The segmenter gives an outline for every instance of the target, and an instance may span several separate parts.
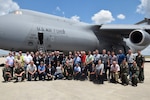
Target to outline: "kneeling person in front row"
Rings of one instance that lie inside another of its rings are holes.
[[[67,80],[72,80],[73,76],[73,69],[69,63],[69,61],[66,61],[66,63],[64,69],[64,74]]]
[[[37,68],[33,61],[32,60],[28,66],[27,66],[28,80],[29,81],[31,81],[34,76],[34,78],[35,82],[36,81],[37,75]]]
[[[50,63],[46,68],[46,73],[48,80],[52,80],[53,78],[53,73],[52,75],[54,68]]]
[[[110,69],[111,73],[111,81],[115,83],[118,83],[119,76],[120,66],[115,62],[117,61],[113,61],[113,64],[112,64]]]
[[[24,81],[25,77],[25,73],[24,69],[21,65],[20,63],[16,62],[15,68],[16,67],[14,72],[15,74],[16,82],[20,81]]]
[[[54,80],[59,79],[63,79],[64,78],[63,71],[63,67],[58,60],[57,64],[56,71],[54,75],[55,76]]]
[[[76,64],[75,68],[74,66],[74,80],[79,80],[81,75],[81,66],[80,68],[79,64]]]
[[[104,84],[104,74],[103,76],[104,72],[104,65],[101,60],[99,60],[97,65],[96,66],[96,80],[98,84]]]
[[[92,62],[92,67],[90,73],[90,81],[93,81],[94,82],[96,78],[95,68],[95,64],[93,63]]]
[[[3,77],[5,82],[10,81],[12,77],[11,74],[11,69],[7,63],[6,64],[2,71],[3,71]]]
[[[132,81],[130,82],[132,82],[132,86],[137,86],[138,82],[139,69],[139,68],[136,63],[134,60],[133,64],[132,68],[131,66],[132,78],[131,77]]]
[[[121,64],[120,67],[120,73],[121,77],[122,85],[128,85],[129,83],[129,81],[127,77],[129,72],[128,65],[128,64],[125,59],[124,59]]]
[[[43,80],[44,81],[45,80],[46,72],[45,73],[46,69],[43,61],[41,61],[39,66],[38,67],[39,80]]]
[[[81,75],[80,80],[82,81],[87,80],[88,72],[88,70],[85,63],[83,63],[81,69]]]

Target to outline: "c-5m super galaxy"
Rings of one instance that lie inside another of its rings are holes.
[[[120,49],[124,51],[125,53],[128,49],[132,49],[134,52],[138,50],[142,50],[147,47],[150,43],[150,30],[149,19],[146,19],[136,24],[132,25],[111,25],[113,24],[94,25],[81,22],[74,21],[70,19],[42,13],[34,11],[28,10],[24,10],[20,9],[22,10],[17,10],[10,13],[6,15],[0,17],[0,49],[20,51],[18,50],[27,51],[35,51],[39,49],[43,49],[48,51],[51,50],[71,51],[78,50],[85,50],[85,51],[98,49],[100,50],[104,49],[117,51]]]

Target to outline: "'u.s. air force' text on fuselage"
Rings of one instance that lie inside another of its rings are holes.
[[[49,32],[53,34],[65,34],[65,30],[64,29],[60,29],[50,28],[41,27],[37,27],[37,31],[42,32]]]

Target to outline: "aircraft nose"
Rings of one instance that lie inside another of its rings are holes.
[[[2,23],[1,17],[0,15],[0,34],[2,33],[3,21]]]
[[[11,23],[8,22],[10,22],[9,19],[9,17],[8,19],[6,15],[2,15],[4,16],[0,16],[0,32],[5,32],[7,30],[7,26]]]
[[[3,32],[2,33],[3,29],[3,22],[1,18],[1,15],[0,18],[0,37],[1,35]]]
[[[0,39],[3,39],[7,30],[8,30],[7,27],[7,21],[9,20],[6,20],[5,16],[0,16]]]
[[[0,16],[0,47],[5,44],[3,44],[4,37],[5,33],[4,35],[4,24],[3,26],[4,22],[3,24],[4,21],[2,20],[2,16]]]

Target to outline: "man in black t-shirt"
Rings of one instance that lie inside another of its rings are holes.
[[[15,72],[14,70],[16,81],[16,82],[20,81],[24,81],[25,77],[25,72],[23,67],[21,67],[21,64],[17,62],[16,65]]]

